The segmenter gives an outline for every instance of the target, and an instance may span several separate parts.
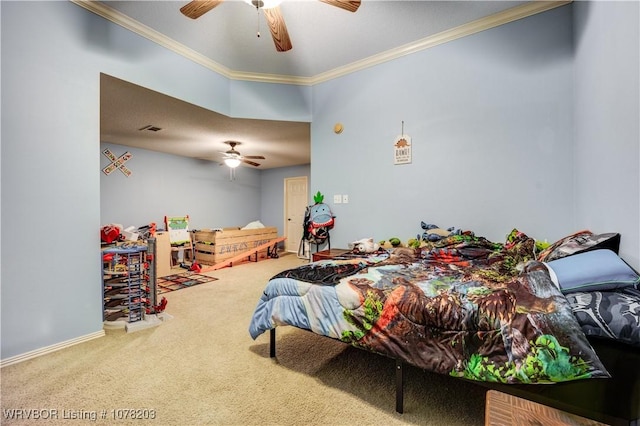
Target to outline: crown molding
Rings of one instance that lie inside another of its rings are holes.
[[[68,0],[73,3],[86,9],[108,20],[134,32],[186,58],[229,79],[267,83],[302,85],[310,86],[324,82],[414,53],[490,29],[571,3],[574,0],[564,0],[548,1],[536,0],[422,39],[369,57],[359,61],[310,77],[242,72],[232,70],[199,53],[106,5],[92,0]]]
[[[314,85],[389,61],[471,35],[546,11],[571,3],[574,0],[550,1],[543,1],[538,0],[503,11],[498,13],[439,33],[414,42],[377,54],[356,62],[319,74],[312,78],[310,84]]]
[[[226,77],[231,78],[232,71],[228,68],[189,48],[180,43],[145,25],[102,3],[91,0],[68,0],[73,3],[104,18],[152,41],[180,55],[209,69]]]
[[[309,86],[313,84],[312,78],[308,77],[302,77],[286,75],[252,73],[248,72],[231,71],[228,77],[235,80],[251,81],[265,83],[274,83],[298,85],[307,85]]]

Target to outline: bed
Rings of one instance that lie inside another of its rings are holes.
[[[586,406],[593,403],[588,401],[575,405],[538,391],[555,387],[530,385],[589,383],[612,385],[612,374],[599,357],[590,338],[607,339],[623,344],[619,353],[637,357],[639,347],[640,277],[617,256],[618,234],[594,234],[587,230],[570,235],[540,252],[534,239],[515,229],[502,242],[496,243],[468,231],[444,237],[415,249],[408,248],[382,249],[366,254],[352,252],[335,259],[318,261],[279,273],[268,282],[251,319],[249,331],[253,339],[270,330],[271,356],[275,356],[275,327],[289,324],[396,360],[396,411],[402,412],[403,365],[407,364],[430,371],[474,382],[613,424],[638,424],[640,397],[638,364],[622,364],[627,373],[619,371],[618,350],[610,364],[627,382],[622,389],[628,394],[616,399],[616,407],[593,413]],[[629,324],[621,324],[618,305],[595,303],[604,296],[617,296],[630,314]],[[602,319],[602,309],[614,314],[616,321]]]

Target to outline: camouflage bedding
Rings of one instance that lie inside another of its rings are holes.
[[[366,350],[401,360],[425,370],[474,380],[507,383],[547,383],[609,376],[578,325],[567,300],[552,282],[546,267],[535,260],[533,239],[514,230],[502,244],[472,235],[453,235],[419,249],[382,250],[366,256],[353,255],[340,259],[319,261],[279,273],[269,281],[252,317],[249,332],[254,339],[266,331],[280,325],[291,325],[333,338]]]

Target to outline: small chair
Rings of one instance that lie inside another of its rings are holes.
[[[194,256],[194,247],[191,233],[189,230],[189,215],[183,216],[171,217],[165,216],[165,224],[166,228],[169,233],[169,238],[171,246],[171,252],[172,266],[177,266],[179,263],[179,255],[181,251],[184,253],[183,262],[188,257],[191,262],[193,262]],[[174,252],[176,255],[174,258]]]

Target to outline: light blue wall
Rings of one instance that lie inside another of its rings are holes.
[[[575,115],[575,208],[577,228],[613,230],[622,233],[621,256],[640,270],[640,162],[640,102],[639,98],[640,54],[640,36],[639,32],[640,2],[576,2],[574,7],[575,21],[574,27],[575,39],[575,97],[574,101]]]
[[[265,225],[278,227],[279,235],[284,235],[285,231],[284,226],[284,179],[294,177],[306,176],[308,179],[309,188],[311,188],[310,176],[310,165],[303,165],[301,166],[288,167],[264,170],[261,176],[261,190],[262,198],[260,219]],[[309,189],[309,194],[311,194],[311,189]]]
[[[277,227],[279,236],[284,234],[284,179],[289,177],[310,176],[310,165],[261,170],[244,167],[236,168],[234,181],[230,181],[229,169],[214,162],[194,159],[112,144],[102,143],[100,149],[109,148],[117,157],[128,150],[133,156],[126,165],[133,173],[128,178],[117,170],[108,176],[101,174],[100,178],[101,224],[115,223],[138,227],[154,222],[161,228],[165,216],[189,215],[191,229],[240,226],[259,219],[264,225]],[[108,160],[104,156],[101,161],[101,168],[109,164]]]
[[[117,170],[108,176],[100,174],[101,224],[118,223],[125,227],[132,226],[138,227],[154,221],[160,229],[163,225],[164,216],[175,216],[190,215],[190,229],[242,226],[256,219],[261,209],[261,171],[242,166],[235,170],[235,180],[230,180],[230,169],[215,162],[194,159],[116,145],[102,143],[101,148],[109,148],[117,157],[128,150],[133,156],[126,164],[133,173],[128,178]],[[103,155],[101,167],[106,167],[110,163]]]
[[[421,233],[421,221],[475,232],[492,240],[501,241],[515,227],[533,237],[552,241],[574,229],[572,195],[573,146],[571,6],[524,19],[315,86],[313,96],[312,151],[312,176],[314,187],[326,194],[331,203],[333,194],[350,194],[350,203],[331,205],[337,217],[332,236],[332,246],[345,247],[348,242],[367,237],[383,240],[396,236],[404,240]],[[412,137],[413,162],[408,165],[393,165],[393,142],[401,132],[403,120],[405,133]],[[332,130],[335,122],[343,122],[345,130],[337,136]]]
[[[101,329],[100,259],[98,251],[99,203],[99,69],[95,64],[105,53],[88,51],[84,34],[91,22],[100,23],[69,2],[25,3],[2,2],[2,171],[2,353],[3,358],[93,333]]]
[[[101,292],[98,230],[103,221],[145,222],[170,206],[159,204],[130,219],[105,206],[100,194],[103,162],[99,138],[99,76],[102,72],[230,116],[312,121],[312,156],[310,194],[320,189],[331,202],[333,194],[350,194],[351,203],[332,206],[338,216],[331,243],[336,247],[369,235],[380,239],[392,236],[408,237],[418,232],[420,220],[470,229],[499,240],[515,226],[538,238],[552,240],[580,227],[623,232],[623,252],[639,266],[638,210],[640,202],[638,186],[638,147],[637,6],[603,2],[566,6],[309,88],[230,81],[68,2],[0,2],[2,39],[1,214],[1,358],[4,359],[101,331]],[[282,217],[276,186],[282,185],[282,171],[270,171],[259,177],[251,176],[243,190],[260,192],[261,202],[246,204],[266,222]],[[392,166],[392,144],[404,121],[404,131],[413,137],[415,159],[411,165]],[[151,153],[135,152],[131,167],[138,183],[152,183],[149,162],[174,163]],[[223,178],[198,165],[187,179],[217,182]],[[604,173],[592,174],[579,168],[602,159],[609,161]],[[338,120],[346,126],[341,136],[331,130]],[[117,174],[107,178],[107,186],[126,179]],[[189,160],[179,160],[174,167],[189,168]],[[572,31],[573,9],[577,9],[576,31]],[[176,187],[184,182],[167,171]],[[305,170],[289,170],[295,176]]]
[[[283,120],[303,122],[310,122],[312,118],[311,111],[311,91],[308,86],[292,85],[285,85],[269,83],[260,83],[244,81],[231,81],[231,95],[232,103],[229,115],[236,117],[242,116],[244,118],[276,120]]]

